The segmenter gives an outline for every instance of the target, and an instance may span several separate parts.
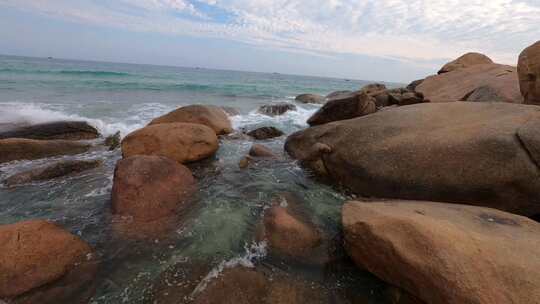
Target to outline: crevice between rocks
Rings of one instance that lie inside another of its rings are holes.
[[[531,152],[527,147],[526,143],[523,140],[520,136],[519,133],[519,129],[515,134],[516,139],[520,147],[524,150],[530,161],[535,167],[540,174],[540,165]]]

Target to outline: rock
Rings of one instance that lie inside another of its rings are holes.
[[[121,141],[121,135],[119,131],[112,135],[109,136],[105,139],[104,144],[104,145],[109,147],[109,151],[113,151],[120,147]]]
[[[34,220],[0,226],[0,281],[0,298],[15,303],[87,303],[94,292],[93,280],[97,269],[93,251],[84,241],[53,224],[42,220]]]
[[[258,140],[262,140],[269,139],[281,136],[285,134],[280,130],[274,127],[263,127],[256,129],[249,132],[246,134]]]
[[[269,148],[263,145],[259,144],[253,144],[249,152],[249,155],[254,157],[265,158],[277,158],[277,155],[272,152]]]
[[[240,115],[240,111],[237,109],[233,107],[227,106],[221,106],[221,107],[229,116],[233,116]]]
[[[221,107],[209,105],[190,105],[178,109],[151,121],[149,125],[163,124],[166,123],[186,123],[199,124],[207,126],[214,130],[217,135],[222,135],[232,133],[233,129],[227,114]]]
[[[90,145],[81,143],[75,141],[61,140],[37,140],[29,139],[12,138],[8,139],[0,139],[0,163],[3,163],[18,160],[31,160],[56,156],[63,155],[73,155],[83,153],[89,150]]]
[[[170,159],[160,156],[146,156],[141,155],[127,158],[118,161],[115,169],[111,199],[112,214],[123,216],[130,216],[137,225],[154,225],[158,221],[175,217],[189,206],[189,200],[196,190],[196,182],[188,168]]]
[[[315,94],[300,94],[302,95],[298,95],[295,99],[298,103],[299,102],[307,104],[309,103],[316,104],[324,104],[326,100],[327,99],[323,96]]]
[[[471,52],[464,55],[455,60],[450,62],[445,65],[439,70],[438,74],[441,74],[472,66],[476,65],[487,64],[493,64],[493,62],[490,58],[485,55],[479,53],[475,53]]]
[[[198,161],[214,155],[218,148],[218,140],[214,131],[210,128],[201,124],[181,123],[167,123],[148,126],[138,130],[126,136],[122,142],[122,151],[124,159],[136,155],[158,155],[167,157],[181,163],[186,163]]]
[[[446,73],[427,77],[421,84],[417,86],[415,91],[423,94],[424,98],[434,102],[444,102],[463,101],[480,87],[489,86],[503,101],[513,103],[522,103],[523,99],[519,90],[519,85],[517,69],[511,66],[495,64],[480,64],[456,70],[450,73]]]
[[[540,105],[540,40],[524,50],[519,56],[518,69],[520,87],[522,95],[526,104],[531,104]]]
[[[540,127],[540,111],[534,106],[500,103],[484,103],[456,102],[452,103],[428,103],[396,108],[359,118],[309,128],[289,136],[285,144],[285,150],[304,165],[347,187],[356,194],[371,197],[381,197],[475,204],[499,209],[528,216],[540,215],[540,176],[538,166],[540,162],[540,136],[537,131]]]
[[[98,167],[104,163],[100,160],[69,160],[67,161],[62,161],[46,166],[15,174],[6,179],[3,183],[9,187],[39,181],[45,181],[93,169]]]
[[[264,114],[270,116],[277,116],[282,115],[287,112],[290,111],[296,111],[296,106],[292,104],[288,103],[273,103],[275,104],[265,105],[261,106],[258,111],[259,113]]]
[[[421,84],[424,80],[425,79],[418,79],[420,80],[416,80],[412,82],[408,85],[407,85],[406,89],[410,91],[415,91],[417,86]]]
[[[20,138],[40,140],[86,140],[98,138],[99,134],[98,130],[84,121],[60,121],[58,122],[54,122],[25,126],[23,126],[3,132],[0,132],[0,139],[15,138]]]
[[[481,86],[472,91],[471,93],[464,97],[464,101],[479,102],[503,102],[505,101],[504,96],[499,95],[499,93],[497,90],[490,86]]]
[[[307,121],[311,126],[324,124],[335,121],[350,119],[370,114],[376,112],[377,110],[373,97],[368,96],[365,92],[361,91],[337,97],[340,99],[334,99],[330,100],[311,117]]]
[[[370,84],[363,87],[359,90],[364,92],[368,95],[374,95],[379,92],[387,90],[387,88],[384,84],[374,83],[375,84]]]
[[[238,165],[240,169],[246,169],[253,161],[253,159],[249,156],[245,156],[240,160]]]
[[[400,88],[386,91],[388,95],[389,104],[392,105],[404,106],[409,105],[426,102],[422,93],[414,92],[407,89]]]
[[[345,238],[345,247],[357,265],[370,271],[385,281],[402,288],[427,303],[537,303],[540,295],[540,224],[523,217],[487,208],[426,202],[389,201],[391,202],[350,202],[344,205],[342,212],[342,219]]]
[[[326,97],[327,100],[332,99],[334,99],[338,97],[339,96],[344,95],[348,95],[354,92],[345,90],[343,91],[336,91],[329,94]]]

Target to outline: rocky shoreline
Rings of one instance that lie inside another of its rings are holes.
[[[340,91],[326,95],[302,94],[295,99],[300,103],[322,104],[321,108],[307,121],[310,127],[288,136],[284,148],[288,156],[279,154],[258,141],[284,136],[282,131],[270,126],[249,130],[234,130],[229,113],[235,109],[198,105],[185,106],[154,119],[146,126],[120,139],[119,133],[106,139],[93,127],[84,122],[57,122],[35,125],[3,126],[0,133],[0,163],[79,154],[89,151],[121,149],[123,158],[117,162],[114,173],[109,214],[113,233],[120,238],[151,243],[155,238],[165,239],[183,222],[185,215],[194,205],[201,177],[193,172],[193,166],[207,167],[224,140],[251,138],[256,142],[238,165],[247,175],[253,166],[272,166],[290,156],[317,178],[351,194],[351,201],[345,202],[342,209],[342,229],[338,235],[329,235],[314,222],[294,193],[280,193],[268,206],[259,222],[253,225],[256,243],[265,243],[269,258],[297,265],[317,265],[328,270],[330,276],[350,258],[360,270],[366,270],[391,286],[384,298],[386,303],[540,303],[540,154],[540,41],[521,53],[517,67],[497,64],[483,54],[468,53],[442,67],[437,74],[414,82],[405,88],[390,89],[381,84],[371,84],[354,92]],[[100,261],[89,244],[58,226],[42,220],[29,220],[0,226],[0,302],[15,303],[89,303],[95,291],[95,279]],[[215,276],[207,264],[193,261],[176,271],[173,279],[164,271],[150,297],[152,303],[368,303],[340,290],[330,293],[314,283],[287,275],[269,274],[264,264],[224,266]],[[61,161],[11,176],[2,181],[7,188],[38,181],[59,179],[99,167],[99,161]],[[259,110],[262,115],[277,116],[297,109],[294,104],[263,105]],[[211,167],[206,172],[221,174]]]

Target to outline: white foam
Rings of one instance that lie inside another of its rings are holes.
[[[252,111],[245,115],[240,115],[232,116],[231,119],[234,129],[240,129],[246,126],[257,124],[271,123],[280,125],[290,123],[298,127],[308,127],[307,120],[320,108],[315,105],[310,105],[308,109],[308,107],[302,107],[297,105],[296,110],[292,110],[288,111],[282,115],[270,116],[259,113],[257,109]]]

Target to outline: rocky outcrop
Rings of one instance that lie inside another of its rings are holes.
[[[461,56],[455,60],[450,62],[445,65],[439,70],[438,74],[448,73],[460,69],[465,68],[476,65],[487,64],[491,64],[494,62],[490,58],[483,54],[471,52]]]
[[[519,56],[518,69],[520,88],[526,104],[531,104],[540,105],[540,40],[524,50]]]
[[[188,168],[170,159],[160,156],[134,156],[118,161],[114,174],[111,202],[113,214],[132,218],[134,227],[148,226],[162,226],[162,222],[174,220],[177,215],[189,207],[189,200],[196,190],[196,182]]]
[[[261,106],[258,110],[259,113],[270,116],[277,116],[282,115],[289,111],[296,111],[297,107],[293,104],[287,103],[273,103],[275,104],[265,105]]]
[[[181,163],[187,163],[201,160],[214,155],[218,148],[218,140],[214,130],[206,126],[200,124],[182,123],[166,123],[148,126],[132,133],[125,137],[122,142],[122,153],[125,158],[137,155],[158,155],[167,157]]]
[[[22,126],[2,132],[0,132],[0,139],[13,138],[20,138],[42,140],[86,140],[98,138],[100,134],[96,128],[83,121],[60,121],[58,122],[52,122],[26,126]]]
[[[330,100],[311,117],[307,121],[311,126],[324,124],[335,121],[350,119],[370,114],[376,112],[377,108],[375,104],[375,100],[362,91],[358,91],[347,95],[340,95],[335,99]]]
[[[415,91],[423,94],[424,98],[434,102],[443,102],[464,101],[476,90],[482,87],[489,87],[492,92],[494,92],[498,100],[511,103],[522,103],[523,99],[519,90],[519,86],[518,75],[516,67],[506,65],[494,64],[481,64],[455,70],[451,72],[427,77],[423,82],[416,87]]]
[[[0,163],[3,163],[18,160],[31,160],[62,155],[73,155],[83,153],[89,150],[90,145],[74,141],[62,140],[35,140],[31,139],[9,138],[9,139],[0,139]]]
[[[363,87],[359,90],[364,92],[368,95],[376,95],[376,94],[387,90],[387,88],[384,84],[374,83],[375,84],[370,84]]]
[[[46,166],[15,174],[7,178],[4,182],[5,185],[9,187],[25,184],[33,182],[45,181],[65,176],[79,173],[99,167],[102,164],[102,160],[71,160],[67,161],[62,161]]]
[[[404,289],[427,303],[484,303],[489,304],[502,303],[538,303],[540,294],[540,247],[540,224],[526,218],[492,209],[480,207],[423,202],[389,201],[391,202],[349,202],[343,206],[342,217],[346,249],[357,265],[370,271],[383,280]]]
[[[247,135],[248,135],[258,140],[263,140],[275,138],[284,135],[284,133],[280,130],[274,127],[269,126],[271,127],[264,127],[258,128],[247,133]]]
[[[327,176],[358,194],[373,197],[397,198],[474,204],[491,207],[528,216],[540,214],[540,172],[538,166],[540,159],[540,138],[537,131],[540,126],[540,112],[537,107],[504,103],[482,103],[457,102],[453,103],[428,103],[396,108],[359,118],[313,127],[293,134],[286,140],[285,149],[289,154],[320,174]]]
[[[398,88],[394,89],[386,90],[376,92],[371,95],[375,99],[375,103],[378,108],[381,108],[395,105],[399,106],[403,106],[415,104],[419,103],[428,102],[424,97],[422,93],[415,92],[404,88]]]
[[[93,294],[93,286],[92,282],[96,273],[96,264],[92,249],[84,241],[53,224],[42,220],[35,220],[0,226],[0,281],[0,303],[2,299],[16,303],[40,304],[67,303],[87,303]]]
[[[227,114],[221,107],[209,105],[189,105],[178,109],[151,121],[149,125],[152,125],[168,123],[186,123],[201,124],[209,127],[214,130],[217,135],[222,135],[231,133],[233,130],[231,122],[229,119]]]
[[[408,85],[407,85],[406,89],[410,91],[415,91],[417,86],[421,84],[424,80],[425,79],[420,79],[418,80],[413,81]]]
[[[298,102],[308,104],[324,104],[326,100],[327,99],[323,96],[315,94],[303,94],[299,95],[294,99]]]

